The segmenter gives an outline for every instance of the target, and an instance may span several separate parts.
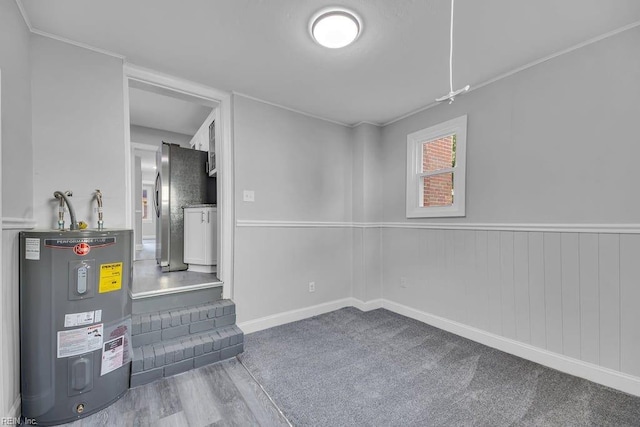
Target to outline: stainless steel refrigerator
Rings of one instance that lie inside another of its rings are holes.
[[[154,201],[155,212],[157,217],[156,226],[156,259],[163,272],[186,270],[188,266],[183,262],[184,252],[184,217],[183,208],[190,205],[208,203],[216,204],[215,178],[208,177],[206,164],[208,156],[207,152],[183,148],[175,144],[170,144],[163,142],[161,151],[158,155],[158,171],[155,184]]]

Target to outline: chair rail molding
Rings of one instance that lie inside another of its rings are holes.
[[[31,218],[4,217],[2,217],[2,230],[21,230],[32,229],[36,227],[36,223],[35,219]]]
[[[460,222],[452,223],[439,222],[435,223],[421,222],[375,222],[321,221],[275,220],[253,220],[239,219],[235,222],[237,227],[286,228],[393,228],[418,229],[465,230],[508,231],[589,233],[636,234],[640,234],[640,224],[578,224],[556,223],[464,223]]]

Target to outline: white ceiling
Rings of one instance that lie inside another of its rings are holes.
[[[235,91],[322,117],[349,124],[360,122],[385,123],[399,116],[432,103],[434,99],[448,92],[448,31],[450,2],[443,0],[137,0],[60,0],[52,1],[22,0],[28,18],[35,29],[124,55],[129,62],[199,82],[219,89]],[[458,0],[456,4],[454,76],[454,86],[476,85],[531,62],[640,20],[640,0]],[[315,45],[308,33],[308,20],[318,9],[338,4],[351,8],[361,16],[365,30],[355,44],[343,49],[331,50]]]
[[[129,92],[130,124],[134,125],[143,126],[193,136],[211,112],[211,107],[203,106],[195,103],[132,87],[130,87]]]

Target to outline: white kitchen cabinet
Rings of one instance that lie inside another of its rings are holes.
[[[184,208],[184,262],[189,265],[188,270],[192,271],[212,273],[216,271],[217,259],[217,208],[212,206],[196,206]]]
[[[215,123],[220,123],[220,108],[215,108],[200,127],[190,142],[190,147],[196,150],[208,152],[208,172],[209,176],[216,176],[217,172],[216,163],[216,140],[218,140],[220,136],[220,125]]]

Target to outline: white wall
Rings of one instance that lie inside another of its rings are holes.
[[[142,188],[147,190],[148,212],[148,219],[144,220],[142,224],[142,235],[143,239],[150,239],[155,238],[156,230],[156,217],[155,210],[153,202],[153,198],[154,184],[145,184],[144,179]]]
[[[124,227],[127,213],[125,209],[125,174],[130,172],[125,170],[124,127],[123,64],[121,59],[97,53],[33,34],[31,43],[34,164],[34,190],[36,219],[40,228],[54,228],[56,221],[56,202],[52,195],[55,190],[73,190],[74,195],[72,200],[78,220],[83,220],[94,227],[97,222],[93,197],[96,188],[103,192],[105,228]],[[66,225],[70,222],[67,214]]]
[[[388,223],[382,233],[384,298],[399,304],[542,349],[640,377],[640,301],[639,236],[634,234],[593,232],[587,233],[516,231],[455,230],[457,223],[530,224],[639,224],[640,204],[636,186],[640,181],[638,131],[640,88],[640,55],[635,54],[640,43],[639,27],[554,59],[457,98],[453,105],[440,105],[383,128],[383,155],[384,223]],[[406,220],[405,215],[405,170],[407,133],[468,113],[467,174],[467,217],[458,219]],[[399,228],[398,222],[405,226],[410,223],[453,223],[447,230]],[[400,288],[400,277],[407,277],[407,288]],[[624,94],[615,91],[624,87]]]
[[[138,156],[134,156],[133,167],[134,165],[134,204],[133,202],[134,210],[134,243],[137,249],[141,249],[143,236],[142,221],[142,179],[141,158]]]
[[[380,171],[383,166],[381,128],[370,124],[361,124],[353,129],[352,136],[353,153],[352,164],[353,219],[354,223],[379,223],[382,219],[382,181]],[[380,228],[374,227],[354,227],[352,232],[353,238],[353,257],[352,296],[365,302],[382,298],[381,242]]]
[[[280,226],[238,227],[235,234],[234,300],[237,304],[239,323],[287,311],[315,305],[351,296],[352,234],[349,227],[312,227],[298,222],[351,222],[352,196],[351,186],[352,172],[352,158],[351,129],[344,127],[234,95],[234,141],[236,218],[240,223],[250,221],[283,221],[295,227]],[[243,190],[255,190],[255,203],[242,202]],[[316,281],[316,293],[308,293],[309,281]]]
[[[165,142],[177,144],[186,148],[190,148],[189,144],[193,136],[156,129],[145,127],[144,126],[130,125],[130,138],[132,142],[139,143],[161,147],[163,141]]]
[[[19,344],[18,313],[18,229],[8,229],[15,226],[20,227],[20,221],[15,221],[12,227],[8,225],[7,218],[22,219],[26,228],[33,214],[33,173],[31,131],[31,96],[29,42],[30,34],[14,1],[12,1],[0,2],[0,61],[2,98],[1,102],[2,162],[1,166],[2,182],[1,192],[3,225],[2,236],[0,290],[0,317],[1,321],[0,336],[0,417],[9,416],[16,416],[19,405]]]

